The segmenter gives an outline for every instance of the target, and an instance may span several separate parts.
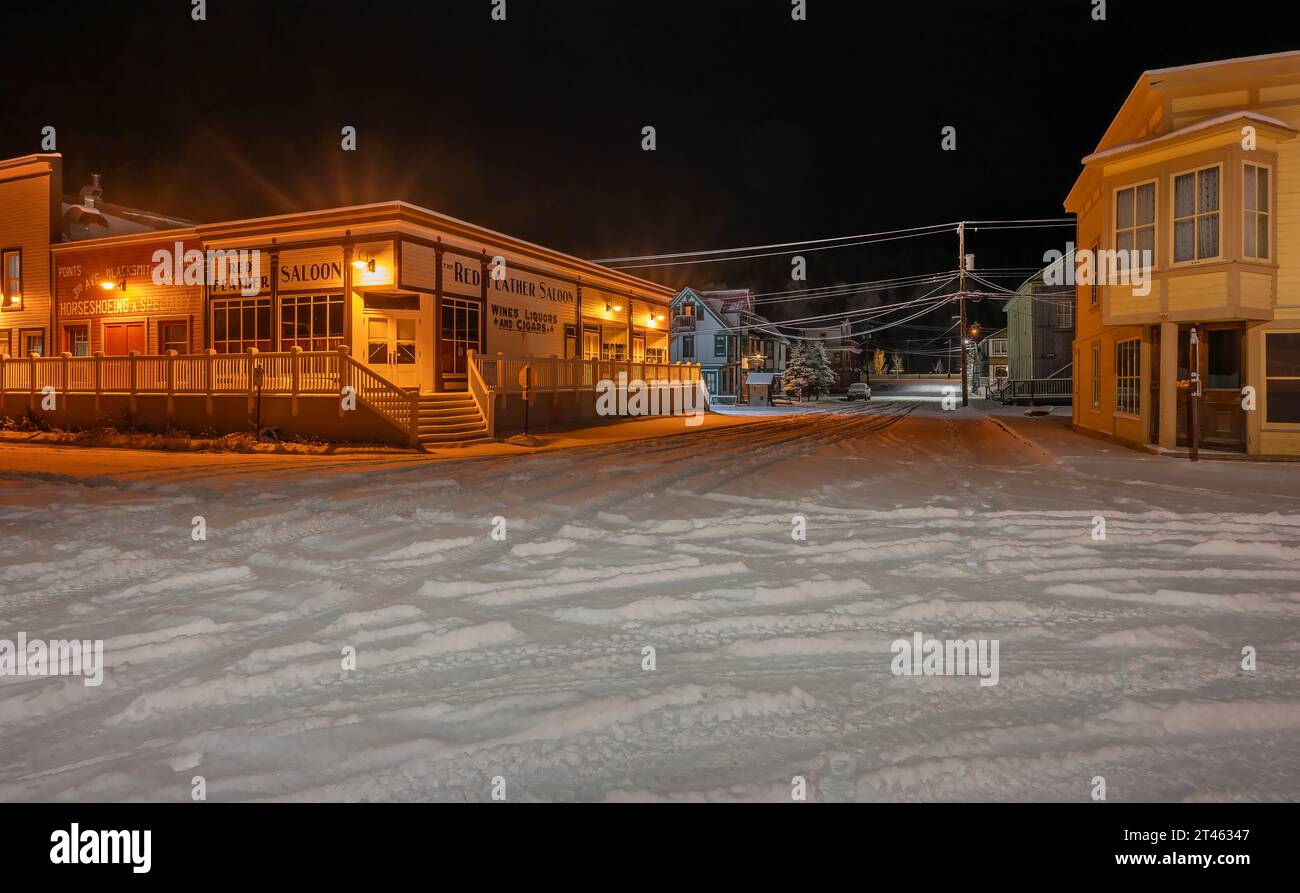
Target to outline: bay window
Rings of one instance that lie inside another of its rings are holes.
[[[1270,255],[1270,168],[1246,163],[1244,170],[1243,202],[1244,206],[1243,235],[1243,253],[1246,258],[1268,259]]]
[[[1220,254],[1220,168],[1215,166],[1175,176],[1174,181],[1174,263],[1180,263],[1217,258]]]
[[[1144,267],[1153,265],[1156,236],[1156,183],[1149,182],[1118,190],[1116,194],[1115,243],[1116,250],[1127,253],[1137,250],[1139,260],[1136,266]]]

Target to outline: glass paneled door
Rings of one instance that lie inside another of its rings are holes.
[[[1207,448],[1237,451],[1245,451],[1245,416],[1242,406],[1244,327],[1239,324],[1211,324],[1196,325],[1200,342],[1198,371],[1202,382],[1202,397],[1198,410],[1201,445]],[[1178,402],[1177,441],[1179,445],[1187,445],[1188,398],[1190,379],[1190,326],[1179,326],[1178,361]]]
[[[385,311],[365,314],[367,346],[366,364],[376,373],[397,386],[410,389],[420,389],[420,314],[415,311]]]

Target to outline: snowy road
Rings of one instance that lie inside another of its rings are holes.
[[[1,451],[0,636],[103,638],[109,671],[98,689],[75,679],[0,678],[0,799],[189,800],[194,776],[205,778],[208,799],[487,800],[499,775],[511,800],[790,799],[792,776],[807,778],[810,800],[1086,800],[1102,775],[1110,800],[1300,799],[1300,465],[1175,462],[1080,439],[1052,421],[989,419],[906,402],[879,402],[826,415],[786,416],[666,438],[537,454],[431,463],[392,458],[337,464],[317,457],[203,463],[192,456],[99,476],[23,474],[23,447]],[[894,677],[889,643],[915,634],[1000,640],[1000,683],[982,688],[973,677]],[[806,541],[791,539],[793,515],[807,517]],[[207,541],[191,541],[193,516],[206,520]],[[1257,651],[1255,672],[1241,669],[1243,646]],[[1107,540],[1093,540],[1094,516],[1106,518]],[[644,647],[656,649],[656,669],[642,669]],[[346,647],[356,648],[356,670],[340,666]],[[490,537],[496,516],[505,519],[505,541]]]

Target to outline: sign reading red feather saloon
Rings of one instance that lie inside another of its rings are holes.
[[[559,342],[561,321],[571,321],[576,303],[576,288],[571,283],[511,268],[507,261],[502,276],[494,278],[491,265],[487,272],[487,319],[495,331],[523,336],[541,336],[533,351],[544,354],[563,350]],[[443,287],[446,294],[477,298],[482,293],[483,271],[479,263],[450,255],[443,258]],[[554,306],[554,310],[546,309],[548,305]]]

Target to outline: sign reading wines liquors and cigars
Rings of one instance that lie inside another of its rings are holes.
[[[507,261],[500,278],[494,277],[492,265],[487,268],[488,285],[486,314],[490,325],[498,332],[540,336],[556,336],[564,322],[573,322],[577,294],[573,284],[511,269]],[[480,263],[444,254],[443,263],[443,290],[445,294],[478,298],[481,293],[483,272]]]

